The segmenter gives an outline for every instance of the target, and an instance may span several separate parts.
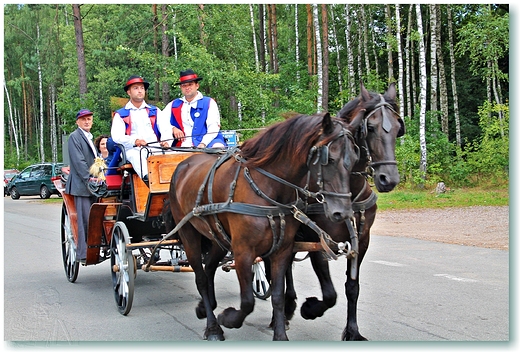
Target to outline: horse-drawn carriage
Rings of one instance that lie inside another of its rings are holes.
[[[109,259],[116,303],[120,314],[127,315],[132,307],[135,278],[139,269],[147,271],[193,272],[187,260],[182,244],[177,236],[171,239],[164,238],[171,228],[168,204],[167,200],[171,176],[179,162],[200,151],[189,148],[176,148],[177,152],[159,153],[148,157],[149,181],[147,185],[135,172],[127,161],[122,147],[120,147],[120,159],[114,167],[109,167],[103,183],[94,182],[88,187],[98,200],[91,206],[86,237],[87,251],[85,266],[100,264]],[[63,178],[54,182],[63,198],[61,222],[61,241],[63,262],[67,279],[71,282],[75,282],[78,276],[80,263],[76,255],[77,241],[77,214],[73,196],[65,192],[65,185],[68,166],[64,168]],[[254,273],[253,288],[257,297],[264,299],[269,298],[270,290],[262,262],[257,260],[253,264]],[[227,271],[233,267],[231,254],[221,263]],[[230,145],[236,143],[235,131],[226,131],[227,135],[232,138]]]
[[[290,266],[296,252],[325,253],[330,259],[343,255],[348,259],[346,293],[349,300],[348,320],[343,339],[364,339],[357,330],[356,309],[359,289],[358,267],[368,247],[369,230],[375,216],[375,196],[368,185],[364,168],[368,166],[376,170],[376,186],[384,192],[390,191],[399,181],[394,153],[396,137],[404,132],[404,126],[397,112],[394,85],[384,95],[371,94],[362,86],[362,95],[335,119],[328,114],[301,115],[269,127],[261,134],[247,141],[239,148],[219,151],[201,150],[152,156],[148,158],[149,182],[148,186],[123,163],[118,168],[116,177],[107,178],[106,188],[91,209],[87,239],[87,265],[97,264],[110,258],[115,298],[119,311],[127,315],[132,305],[134,280],[138,268],[144,271],[194,271],[201,300],[196,308],[197,317],[207,322],[204,338],[210,340],[224,340],[222,326],[238,329],[253,310],[255,293],[272,294],[274,340],[286,340],[286,317],[294,312],[296,294],[292,285]],[[240,309],[226,308],[217,318],[212,311],[216,308],[214,277],[216,269],[229,259],[230,250],[240,286]],[[63,260],[67,277],[72,283],[77,279],[79,265],[75,259],[75,213],[72,198],[63,193],[62,238]],[[312,266],[319,275],[324,298],[305,318],[313,319],[336,303],[336,294],[331,285],[328,267],[315,263],[319,260],[315,255]],[[263,270],[250,270],[261,263],[258,258],[266,260],[267,279]],[[165,213],[173,215],[173,224],[167,227]],[[161,258],[162,251],[170,254],[166,261]],[[353,181],[351,175],[360,176],[359,183]],[[311,231],[301,239],[296,235]]]

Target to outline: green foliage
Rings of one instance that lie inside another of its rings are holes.
[[[449,142],[445,134],[441,132],[437,114],[427,113],[426,133],[427,155],[427,174],[426,187],[434,186],[441,181],[454,186],[473,186],[484,183],[501,184],[508,182],[509,174],[509,105],[490,104],[486,102],[479,110],[480,122],[480,127],[483,131],[483,136],[474,142],[468,142],[464,150],[459,150],[454,143]],[[419,132],[419,120],[417,116],[406,121],[407,132],[396,145],[396,156],[401,176],[401,183],[413,188],[424,183],[419,171],[420,157]],[[499,113],[503,115],[502,119],[498,119]]]

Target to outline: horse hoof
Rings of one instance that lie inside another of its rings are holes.
[[[210,335],[205,339],[208,341],[224,341],[225,339],[223,335]]]

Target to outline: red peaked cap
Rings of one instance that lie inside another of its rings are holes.
[[[184,83],[193,82],[197,82],[203,79],[202,77],[198,77],[196,73],[191,69],[188,69],[188,70],[180,72],[180,78],[179,82],[175,83],[175,85],[179,85]]]
[[[128,80],[125,85],[124,88],[125,92],[128,91],[129,87],[133,84],[138,83],[143,83],[145,88],[145,90],[147,90],[149,86],[149,83],[146,81],[140,76],[132,75]]]
[[[90,110],[86,109],[82,109],[77,113],[76,118],[77,119],[81,118],[85,116],[93,115],[93,114]]]

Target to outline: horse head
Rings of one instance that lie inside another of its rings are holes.
[[[357,166],[362,169],[366,169],[370,175],[372,175],[377,189],[381,192],[389,192],[394,189],[400,180],[395,154],[396,138],[405,134],[405,125],[399,114],[399,109],[396,103],[396,91],[395,84],[391,83],[384,94],[380,94],[369,92],[361,81],[361,91],[360,96],[345,105],[338,114],[339,117],[347,121],[352,121],[353,117],[352,111],[356,106],[361,105],[366,109],[363,122],[355,133],[356,141],[362,150],[359,164]]]
[[[332,222],[340,222],[353,216],[352,208],[350,186],[350,176],[352,169],[359,159],[359,149],[355,143],[352,131],[359,127],[354,124],[348,124],[341,120],[336,118],[332,118],[329,113],[323,115],[322,128],[322,133],[317,144],[310,149],[308,160],[308,164],[311,178],[319,188],[317,201],[324,204],[325,214]],[[363,116],[364,110],[360,110],[358,115]]]

